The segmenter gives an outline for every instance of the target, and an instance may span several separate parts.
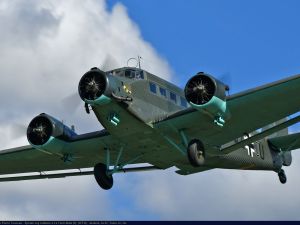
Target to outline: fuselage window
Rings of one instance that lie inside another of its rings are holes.
[[[175,94],[171,92],[170,93],[170,97],[171,101],[174,101],[172,102],[177,103],[177,99],[176,94]]]
[[[181,97],[180,98],[181,102],[181,106],[187,108],[187,102],[185,98]]]
[[[156,84],[155,84],[151,82],[149,84],[150,90],[151,92],[156,94],[157,93]]]
[[[166,97],[167,97],[167,94],[166,89],[165,89],[161,87],[159,89],[161,96]]]

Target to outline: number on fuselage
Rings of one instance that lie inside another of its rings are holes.
[[[247,150],[248,156],[253,157],[254,157],[254,154],[256,154],[256,150],[254,144],[255,143],[251,143],[251,144],[245,146],[244,148]],[[252,136],[248,133],[245,133],[243,137],[244,140],[248,139],[248,138]]]

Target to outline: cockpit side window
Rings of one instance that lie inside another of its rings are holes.
[[[144,79],[144,73],[141,69],[141,71],[136,71],[136,79]]]

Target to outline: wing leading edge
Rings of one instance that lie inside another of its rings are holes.
[[[254,131],[295,113],[300,110],[300,96],[299,92],[300,88],[300,75],[296,75],[288,78],[252,89],[227,97],[227,108],[231,116],[222,129],[209,122],[207,116],[200,111],[191,108],[178,112],[164,120],[157,123],[155,126],[163,130],[171,129],[181,130],[185,130],[190,137],[201,137],[204,142],[216,146],[221,146],[237,138],[241,137],[246,133],[250,133]]]
[[[106,153],[105,149],[108,147],[111,148],[111,157],[116,159],[117,153],[113,147],[116,142],[106,130],[99,131],[76,136],[66,144],[69,154],[72,155],[72,162],[65,162],[60,155],[51,153],[36,149],[29,145],[0,151],[0,175],[6,175],[17,174],[19,175],[7,178],[0,178],[0,181],[26,180],[48,178],[56,178],[70,176],[89,175],[94,173],[91,171],[82,171],[79,169],[94,167],[97,163],[106,161]],[[21,173],[33,173],[35,172],[41,173],[39,175],[21,176]],[[124,169],[123,172],[138,171],[139,168],[131,168],[129,169]],[[47,175],[43,172],[48,172],[51,171],[62,171],[59,173],[52,173]],[[66,170],[73,170],[75,169],[80,171],[78,172],[70,172]],[[134,163],[143,163],[143,161],[139,160]],[[153,167],[149,168],[143,167],[141,169],[153,169]]]
[[[61,170],[71,169],[86,168],[94,166],[93,163],[96,160],[104,160],[100,157],[103,150],[107,144],[111,144],[113,141],[110,135],[105,131],[95,132],[76,136],[74,139],[67,143],[69,147],[69,152],[74,155],[74,161],[71,163],[66,163],[62,160],[60,155],[47,153],[41,150],[36,149],[31,146],[26,146],[4,150],[0,151],[0,175],[9,174],[26,173],[46,171]]]

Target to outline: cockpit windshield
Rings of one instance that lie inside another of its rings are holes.
[[[125,77],[131,79],[144,79],[144,75],[143,70],[127,69],[125,71]]]

